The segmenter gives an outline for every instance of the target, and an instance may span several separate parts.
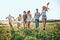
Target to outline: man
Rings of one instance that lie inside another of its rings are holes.
[[[36,9],[35,16],[34,14],[35,20],[36,29],[37,31],[39,26],[39,22],[40,12],[39,14],[38,9]]]
[[[11,28],[13,28],[12,23],[12,17],[14,20],[14,17],[9,14],[10,15],[5,18],[8,19],[10,27]]]

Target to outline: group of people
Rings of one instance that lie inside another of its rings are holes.
[[[36,28],[35,26],[36,30],[38,30],[39,24],[39,20],[40,16],[42,16],[42,20],[43,30],[45,30],[47,18],[46,12],[47,12],[49,8],[48,7],[49,3],[48,1],[47,6],[43,6],[42,8],[42,12],[41,13],[37,10],[39,9],[37,7],[36,11],[34,15],[35,23]],[[27,25],[28,28],[30,28],[30,24],[32,19],[33,19],[31,13],[29,9],[26,13],[26,11],[23,11],[23,15],[19,14],[19,16],[17,18],[17,28],[19,29],[21,22],[22,18],[23,20],[23,24],[25,29]],[[5,18],[7,19],[8,17],[10,27],[12,28],[13,27],[12,24],[12,17],[15,21],[14,17],[9,14],[10,15]]]

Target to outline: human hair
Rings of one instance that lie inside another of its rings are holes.
[[[23,13],[26,13],[26,11],[23,11]]]

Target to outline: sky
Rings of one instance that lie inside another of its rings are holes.
[[[38,8],[40,13],[41,13],[42,7],[43,6],[47,4],[49,1],[50,3],[49,8],[50,8],[48,12],[47,13],[47,19],[60,19],[60,0],[0,0],[0,20],[7,20],[5,18],[10,14],[16,18],[16,16],[17,18],[19,14],[23,14],[23,11],[26,10],[26,11],[29,10],[31,11],[32,16],[34,16],[35,10],[37,8]],[[41,17],[40,18],[41,20]]]

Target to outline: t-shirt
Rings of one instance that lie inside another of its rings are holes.
[[[42,15],[46,15],[46,11],[44,10],[42,10]]]
[[[26,20],[27,16],[27,14],[23,14],[23,19]]]
[[[10,22],[12,22],[12,18],[14,18],[12,16],[8,16],[9,23]]]
[[[39,13],[35,13],[35,19],[39,19],[40,13],[38,12]]]

